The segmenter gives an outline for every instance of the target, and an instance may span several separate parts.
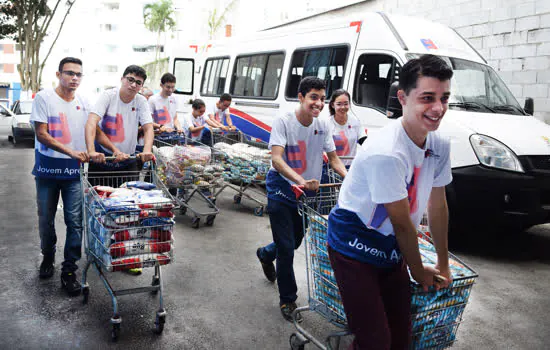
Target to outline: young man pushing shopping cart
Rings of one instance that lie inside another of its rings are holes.
[[[426,289],[434,285],[438,288],[448,286],[451,280],[447,242],[448,216],[445,188],[451,181],[450,143],[436,132],[445,114],[450,93],[450,80],[453,74],[451,69],[442,59],[432,55],[425,55],[405,63],[400,74],[398,97],[403,109],[403,117],[380,130],[367,140],[359,151],[341,188],[337,205],[331,212],[328,222],[328,237],[329,253],[350,330],[355,336],[353,349],[408,349],[411,339],[411,295],[407,265],[413,278]],[[427,207],[429,224],[437,253],[438,264],[434,267],[422,265],[417,238],[417,228]],[[444,280],[435,275],[444,276]]]
[[[276,119],[271,132],[269,147],[272,153],[272,166],[266,178],[266,184],[268,200],[268,209],[273,238],[273,243],[258,249],[256,253],[267,279],[272,282],[277,280],[281,313],[286,320],[291,321],[292,312],[296,309],[297,289],[293,267],[294,250],[300,246],[303,238],[302,218],[299,216],[295,196],[291,189],[292,184],[302,185],[306,191],[317,191],[322,174],[323,152],[327,153],[331,165],[336,172],[343,177],[346,175],[346,169],[336,154],[332,136],[329,132],[328,121],[317,118],[324,107],[326,83],[317,77],[306,77],[300,83],[298,89],[298,98],[300,103],[296,110]],[[272,262],[276,260],[276,269]]]
[[[57,237],[55,229],[55,217],[60,194],[63,201],[64,220],[67,228],[64,250],[64,260],[62,264],[61,283],[69,295],[79,295],[81,287],[76,277],[77,263],[81,256],[82,230],[82,189],[80,181],[80,162],[87,162],[89,158],[84,140],[84,128],[90,108],[88,101],[76,93],[82,78],[82,60],[71,57],[66,57],[60,61],[57,76],[59,83],[55,89],[46,89],[39,92],[34,99],[30,120],[35,126],[35,165],[33,171],[36,183],[40,239],[43,258],[39,272],[39,278],[49,278],[53,276]]]

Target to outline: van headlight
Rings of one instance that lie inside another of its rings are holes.
[[[475,153],[481,164],[490,167],[502,169],[519,172],[524,172],[520,162],[516,155],[506,146],[502,143],[488,136],[475,134],[470,137],[470,141]]]

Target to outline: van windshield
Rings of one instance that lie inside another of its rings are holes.
[[[439,56],[447,62],[452,68],[454,73],[451,82],[451,96],[449,100],[449,109],[466,110],[484,113],[500,113],[520,115],[525,114],[515,98],[495,71],[489,66],[467,60],[450,57]]]

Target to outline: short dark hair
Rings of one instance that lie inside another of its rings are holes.
[[[335,115],[335,110],[333,106],[335,101],[339,96],[346,95],[351,102],[351,98],[349,92],[343,89],[336,89],[332,94],[328,107],[331,115]]]
[[[162,75],[161,80],[161,84],[170,83],[176,83],[176,78],[173,74],[169,73],[166,73]]]
[[[224,93],[221,95],[219,100],[223,102],[223,101],[227,101],[231,102],[232,100],[232,96],[228,93]]]
[[[198,110],[202,107],[204,107],[206,106],[204,101],[201,99],[194,99],[192,103],[192,108],[196,110]]]
[[[63,68],[66,63],[73,63],[82,66],[82,62],[80,59],[73,57],[66,57],[62,59],[59,64],[59,67],[58,71],[61,72],[62,72]]]
[[[321,90],[326,89],[326,82],[323,80],[317,77],[311,76],[310,76],[303,78],[300,82],[298,88],[298,92],[302,94],[305,97],[307,93],[311,91],[312,89]]]
[[[141,67],[136,65],[130,65],[124,70],[123,77],[127,76],[129,74],[133,74],[144,79],[143,80],[144,82],[147,78],[147,75],[145,70]]]
[[[421,77],[431,77],[439,79],[441,81],[446,81],[451,79],[453,75],[453,71],[445,61],[439,57],[434,55],[426,54],[411,60],[406,63],[401,70],[399,78],[399,89],[404,90],[405,94],[408,95],[412,89],[416,88],[417,84],[417,80]]]

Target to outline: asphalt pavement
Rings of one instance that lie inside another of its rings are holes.
[[[60,287],[60,270],[64,240],[63,211],[58,211],[56,222],[58,235],[56,273],[51,280],[38,279],[38,267],[41,262],[37,229],[34,179],[30,173],[34,159],[33,143],[12,146],[0,129],[0,264],[0,349],[102,349],[106,348],[143,349],[154,347],[164,349],[289,349],[288,341],[295,328],[283,319],[279,311],[276,285],[265,280],[255,254],[256,248],[269,242],[271,236],[268,217],[253,216],[253,203],[243,200],[242,205],[234,205],[231,191],[224,192],[216,201],[221,210],[212,227],[191,228],[191,216],[177,215],[175,234],[175,262],[163,268],[164,296],[167,319],[163,335],[153,334],[155,312],[158,307],[158,297],[148,294],[120,296],[122,322],[119,342],[113,345],[110,337],[112,309],[110,298],[94,270],[89,273],[90,294],[89,303],[84,305],[81,297],[68,298]],[[479,273],[454,346],[458,349],[545,349],[550,339],[550,225],[543,225],[512,236],[478,236],[456,248],[455,253]],[[109,274],[110,280],[117,288],[132,288],[150,284],[153,269],[145,269],[141,277],[118,273]],[[299,305],[307,305],[307,289],[303,246],[295,255],[295,268],[299,289]],[[335,329],[314,312],[306,312],[302,326],[321,337]],[[349,339],[344,339],[342,349],[349,343]],[[313,345],[306,345],[306,349],[315,349]]]

